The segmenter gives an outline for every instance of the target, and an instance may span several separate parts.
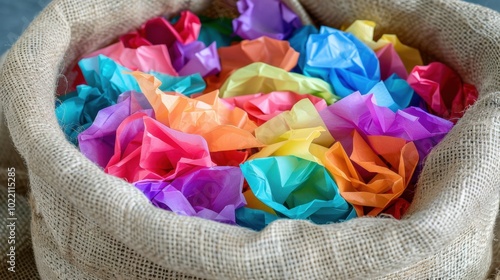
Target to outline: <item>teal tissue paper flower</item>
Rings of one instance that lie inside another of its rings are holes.
[[[356,213],[353,207],[340,195],[336,183],[324,167],[316,163],[293,156],[278,156],[250,160],[240,165],[243,174],[255,197],[272,209],[282,218],[310,220],[315,223],[322,224],[340,222],[356,217]],[[252,221],[248,216],[259,214],[258,211],[240,210],[237,214],[237,221],[251,228],[260,229],[273,220],[263,213]]]

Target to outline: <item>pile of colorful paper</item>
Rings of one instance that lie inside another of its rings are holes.
[[[121,36],[116,43],[87,55],[77,65],[76,91],[60,96],[56,106],[56,114],[68,140],[77,145],[82,153],[107,173],[124,179],[143,192],[155,206],[183,215],[195,216],[259,230],[278,218],[306,219],[319,224],[339,222],[366,215],[375,216],[384,213],[399,219],[408,207],[426,156],[444,137],[477,97],[475,86],[464,83],[455,72],[438,61],[424,66],[418,50],[401,43],[395,35],[385,35],[373,41],[375,22],[357,20],[343,31],[327,27],[303,26],[295,13],[278,0],[241,0],[236,4],[241,15],[234,19],[200,17],[186,10],[170,21],[162,17],[153,18],[134,31]]]

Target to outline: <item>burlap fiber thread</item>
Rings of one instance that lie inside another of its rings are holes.
[[[152,16],[162,14],[171,15],[186,7],[198,13],[210,6],[209,1],[127,0],[103,1],[56,0],[47,7],[12,48],[0,73],[0,99],[13,142],[26,164],[31,188],[31,226],[34,254],[41,279],[271,279],[426,279],[431,278],[454,279],[480,279],[488,277],[492,259],[498,264],[498,254],[493,258],[494,227],[499,207],[500,182],[500,15],[493,11],[455,0],[331,0],[327,1],[301,0],[301,4],[319,23],[336,27],[360,19],[373,20],[380,24],[378,33],[396,33],[403,42],[418,48],[452,67],[468,82],[476,85],[480,92],[480,99],[429,156],[419,181],[417,194],[407,216],[402,220],[371,218],[359,218],[344,223],[320,226],[304,221],[279,220],[260,232],[200,219],[181,216],[153,207],[143,195],[131,185],[117,178],[107,175],[80,154],[65,138],[57,123],[54,112],[56,86],[61,76],[81,55],[105,45],[121,34],[135,27]],[[1,171],[12,164],[22,165],[9,143],[5,128],[0,127]],[[299,10],[298,2],[289,1]]]

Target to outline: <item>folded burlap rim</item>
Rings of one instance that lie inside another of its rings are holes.
[[[318,226],[305,221],[279,220],[260,232],[191,217],[184,217],[153,207],[145,197],[131,185],[119,179],[105,174],[68,143],[58,125],[54,112],[56,84],[68,68],[83,54],[103,46],[112,41],[116,36],[138,26],[153,15],[165,14],[170,15],[185,8],[198,12],[208,7],[209,1],[108,1],[80,1],[56,0],[45,9],[43,18],[37,18],[8,54],[5,64],[0,73],[1,91],[7,123],[15,144],[31,172],[41,177],[49,184],[60,187],[60,192],[90,219],[94,220],[104,230],[131,248],[142,253],[149,260],[164,266],[191,272],[196,275],[214,277],[226,273],[205,261],[211,258],[227,265],[224,269],[239,269],[243,275],[251,275],[254,268],[238,263],[243,255],[250,254],[252,258],[259,258],[264,272],[267,264],[273,264],[283,247],[288,253],[293,252],[290,240],[308,242],[306,237],[322,235],[326,243],[335,242],[337,252],[351,252],[355,246],[358,251],[349,262],[350,266],[341,265],[346,275],[366,274],[377,275],[382,267],[386,271],[397,271],[436,253],[448,245],[474,221],[485,203],[497,209],[500,184],[500,166],[488,164],[499,161],[500,140],[486,138],[484,127],[491,128],[491,136],[497,136],[500,126],[497,122],[499,115],[492,110],[500,108],[500,48],[500,16],[496,12],[456,0],[400,1],[378,0],[340,1],[325,1],[303,0],[302,4],[313,17],[323,24],[337,27],[358,18],[370,19],[381,23],[379,31],[395,32],[406,43],[418,48],[450,65],[468,82],[475,84],[480,92],[480,99],[427,159],[428,163],[419,181],[419,190],[407,216],[403,220],[360,218],[339,224]],[[317,259],[336,258],[335,252],[325,252],[319,246],[295,253],[304,255],[303,263],[313,256]],[[377,240],[377,244],[357,247],[359,236]],[[462,148],[467,149],[468,157],[458,158],[449,151]],[[178,232],[198,232],[198,239],[179,238]],[[432,191],[433,187],[445,190],[441,193],[463,200],[447,201],[446,197]],[[468,130],[470,125],[480,126],[482,134],[478,136]],[[478,176],[467,177],[469,170],[479,170],[483,172],[478,182]],[[465,186],[475,184],[482,192],[464,191]],[[321,273],[335,268],[320,265],[316,269]],[[95,7],[108,10],[100,18]],[[123,13],[124,7],[129,10],[132,4],[135,14]],[[363,259],[370,259],[370,267],[363,264]],[[408,32],[409,25],[420,32]],[[300,10],[299,6],[290,1],[295,9]],[[42,21],[51,15],[51,22]],[[274,238],[286,235],[287,240]],[[191,251],[178,249],[190,247]],[[321,252],[319,257],[314,250]]]

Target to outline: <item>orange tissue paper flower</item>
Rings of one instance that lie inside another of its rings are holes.
[[[367,136],[367,140],[363,139],[359,133],[354,130],[353,139],[353,153],[348,157],[340,142],[336,142],[328,151],[322,159],[324,165],[334,178],[344,199],[353,205],[359,216],[375,216],[382,212],[393,201],[400,196],[408,185],[418,162],[419,156],[416,148],[413,142],[408,142],[404,139],[387,136]]]
[[[136,79],[142,91],[154,109],[156,119],[167,126],[180,131],[192,134],[197,134],[203,136],[208,144],[210,152],[237,150],[263,146],[255,137],[253,133],[257,126],[254,122],[250,120],[246,112],[238,108],[231,108],[219,99],[217,91],[202,95],[193,99],[177,93],[165,93],[158,89],[161,84],[161,82],[153,76],[139,72],[133,72],[132,74]]]

